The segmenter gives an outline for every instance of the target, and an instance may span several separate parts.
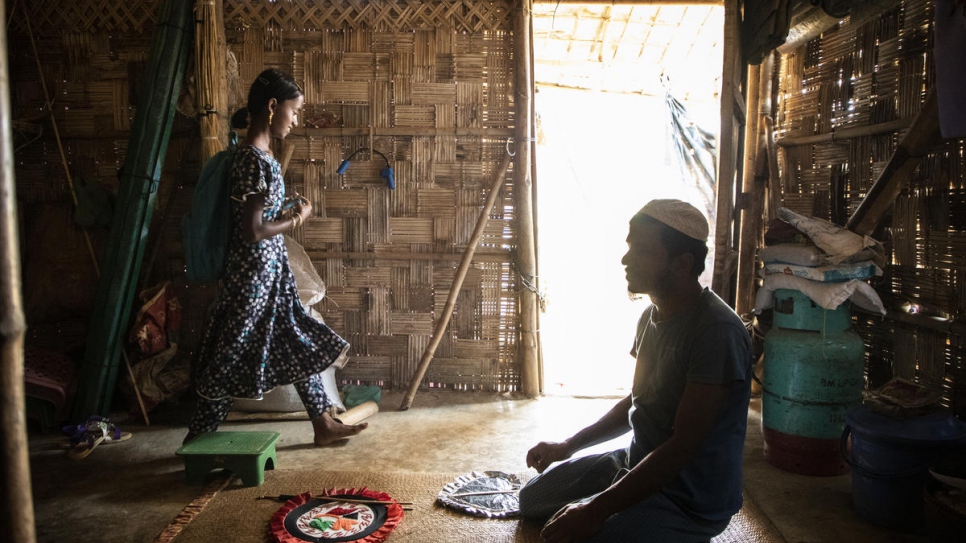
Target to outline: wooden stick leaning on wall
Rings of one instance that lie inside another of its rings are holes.
[[[483,234],[484,229],[501,188],[512,157],[509,153],[505,153],[502,163],[494,172],[494,177],[486,201],[478,219],[476,226],[463,255],[460,265],[455,276],[444,308],[438,319],[434,333],[411,380],[409,388],[400,406],[400,410],[408,410],[411,405],[420,383],[426,372],[451,318],[460,289],[467,273],[477,246]]]

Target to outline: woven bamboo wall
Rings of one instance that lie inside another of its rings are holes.
[[[405,389],[431,336],[456,271],[514,127],[512,36],[509,2],[439,1],[225,1],[226,35],[230,52],[230,110],[244,106],[249,83],[266,66],[291,72],[306,91],[302,125],[284,141],[295,148],[286,172],[286,190],[310,197],[316,213],[294,236],[305,246],[327,287],[327,298],[315,307],[331,327],[352,343],[352,360],[340,374],[342,381]],[[75,3],[38,1],[31,22],[43,45],[45,69],[56,83],[62,133],[79,170],[115,186],[136,101],[136,70],[149,52],[154,0],[119,8],[106,0]],[[507,391],[519,389],[517,358],[517,281],[511,258],[515,245],[513,174],[509,172],[458,298],[453,319],[423,382],[427,386],[465,390]],[[213,290],[210,285],[188,285],[183,280],[179,225],[198,171],[194,121],[179,115],[185,133],[172,136],[152,232],[164,236],[155,272],[176,282],[186,306],[181,348],[189,353],[204,325],[204,312]],[[18,154],[18,194],[23,201],[47,199],[66,190],[54,140],[47,135]],[[43,105],[30,49],[23,49],[13,73],[17,116]],[[385,153],[395,171],[396,189],[390,191],[378,173],[385,166],[379,155],[357,154],[344,177],[335,172],[341,160],[362,146]],[[26,26],[12,18],[10,39],[25,44]]]
[[[778,117],[778,138],[824,134],[847,127],[873,125],[915,116],[934,81],[932,45],[933,5],[926,0],[905,0],[897,7],[857,26],[846,22],[780,59]],[[966,314],[966,298],[963,287],[966,274],[966,164],[964,140],[948,140],[922,162],[873,237],[886,242],[890,260],[883,277],[874,284],[889,309],[901,310],[904,303],[919,304],[923,312],[961,320]],[[784,205],[798,212],[828,219],[843,226],[884,168],[905,132],[900,131],[821,143],[783,147],[779,155]],[[893,376],[910,378],[944,393],[944,401],[959,414],[966,414],[966,373],[963,336],[859,314],[856,328],[867,343],[869,386],[877,387]]]

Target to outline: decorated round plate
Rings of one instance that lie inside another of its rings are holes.
[[[403,517],[403,507],[387,494],[366,489],[330,489],[320,494],[303,493],[289,500],[274,515],[270,524],[270,533],[273,542],[282,543],[376,543],[384,541]]]
[[[458,476],[455,481],[445,485],[438,495],[438,501],[446,506],[469,514],[494,518],[501,517],[516,516],[519,512],[519,490],[522,484],[516,476],[497,471],[487,471],[485,472],[474,472]]]

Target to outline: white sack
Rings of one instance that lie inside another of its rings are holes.
[[[868,236],[863,236],[824,220],[812,217],[807,217],[783,207],[778,210],[778,218],[790,224],[803,233],[825,253],[829,256],[829,262],[838,263],[868,247],[882,247],[879,242]]]
[[[800,291],[821,307],[831,310],[837,309],[841,304],[848,300],[859,307],[885,316],[886,311],[879,296],[869,284],[859,280],[854,280],[838,283],[824,283],[784,274],[774,274],[764,277],[762,285],[757,292],[754,313],[758,314],[774,306],[774,291],[780,289],[790,289]]]
[[[289,264],[295,278],[301,303],[307,308],[321,301],[325,296],[326,288],[324,283],[301,244],[289,236],[285,235],[286,248],[288,253]]]

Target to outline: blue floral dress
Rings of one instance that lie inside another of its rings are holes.
[[[306,313],[300,302],[294,277],[290,268],[283,234],[254,243],[246,242],[241,231],[244,201],[253,194],[265,195],[264,222],[281,220],[284,186],[280,165],[270,154],[253,146],[239,146],[232,168],[232,224],[222,288],[215,302],[199,352],[199,361],[206,365],[196,386],[198,392],[204,399],[215,400],[231,397],[258,398],[276,386],[309,379],[347,356],[349,344],[324,324]]]

